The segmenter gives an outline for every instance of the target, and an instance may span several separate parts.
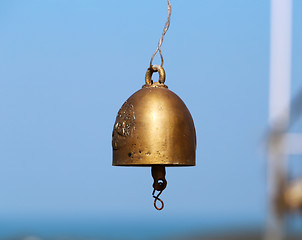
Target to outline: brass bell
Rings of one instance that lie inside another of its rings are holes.
[[[156,209],[161,210],[164,206],[162,201],[159,196],[166,186],[165,171],[165,166],[195,166],[196,136],[194,123],[190,113],[183,101],[165,85],[165,70],[160,66],[154,65],[148,69],[145,78],[145,85],[131,96],[128,99],[122,106],[117,115],[113,130],[112,138],[113,154],[113,166],[151,166],[154,180],[153,189],[154,205]],[[154,82],[151,78],[154,72],[159,72],[159,78],[158,82]],[[157,200],[161,202],[162,206],[157,208],[156,204]],[[160,191],[157,196],[154,195],[155,191]]]

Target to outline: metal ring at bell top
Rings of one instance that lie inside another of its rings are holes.
[[[159,73],[159,77],[158,81],[160,84],[164,84],[165,80],[165,71],[162,66],[156,65],[152,65],[152,67],[148,68],[145,76],[145,81],[147,85],[152,85],[153,83],[152,78],[151,80],[152,75],[154,72],[158,72]]]

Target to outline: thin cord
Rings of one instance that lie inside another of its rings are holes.
[[[153,59],[158,51],[159,51],[161,59],[161,67],[163,66],[163,62],[164,62],[161,50],[161,46],[163,42],[164,37],[166,33],[169,28],[170,24],[171,10],[171,5],[170,0],[168,0],[168,16],[163,32],[161,37],[158,43],[158,46],[151,59],[150,63],[150,67],[152,67],[152,65]]]

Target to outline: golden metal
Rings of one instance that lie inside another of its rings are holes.
[[[163,202],[159,197],[167,184],[165,177],[165,166],[195,166],[196,136],[193,120],[189,111],[181,99],[165,85],[165,72],[162,66],[154,65],[147,70],[145,78],[145,85],[138,91],[128,98],[119,111],[116,118],[112,135],[113,157],[113,166],[151,166],[151,170],[154,181],[153,186],[154,190],[152,194],[154,198],[154,207],[158,210],[162,210],[164,206]],[[159,72],[159,78],[158,82],[154,82],[151,78],[154,72]],[[157,202],[161,203],[160,207],[157,206]],[[155,191],[160,191],[156,196]]]
[[[165,70],[160,66],[153,66],[147,70],[145,80],[146,84],[138,91],[128,98],[119,111],[117,115],[112,137],[113,155],[113,166],[151,166],[155,165],[174,166],[195,166],[196,136],[193,120],[189,111],[183,101],[164,84],[165,80]],[[153,83],[151,77],[154,72],[159,72],[159,82]]]

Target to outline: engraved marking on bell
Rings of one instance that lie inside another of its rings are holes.
[[[112,145],[114,150],[118,150],[117,149],[125,144],[125,141],[122,139],[133,134],[133,132],[135,129],[135,117],[134,106],[126,101],[121,108],[118,113],[116,118],[116,122],[114,126],[112,137]]]

